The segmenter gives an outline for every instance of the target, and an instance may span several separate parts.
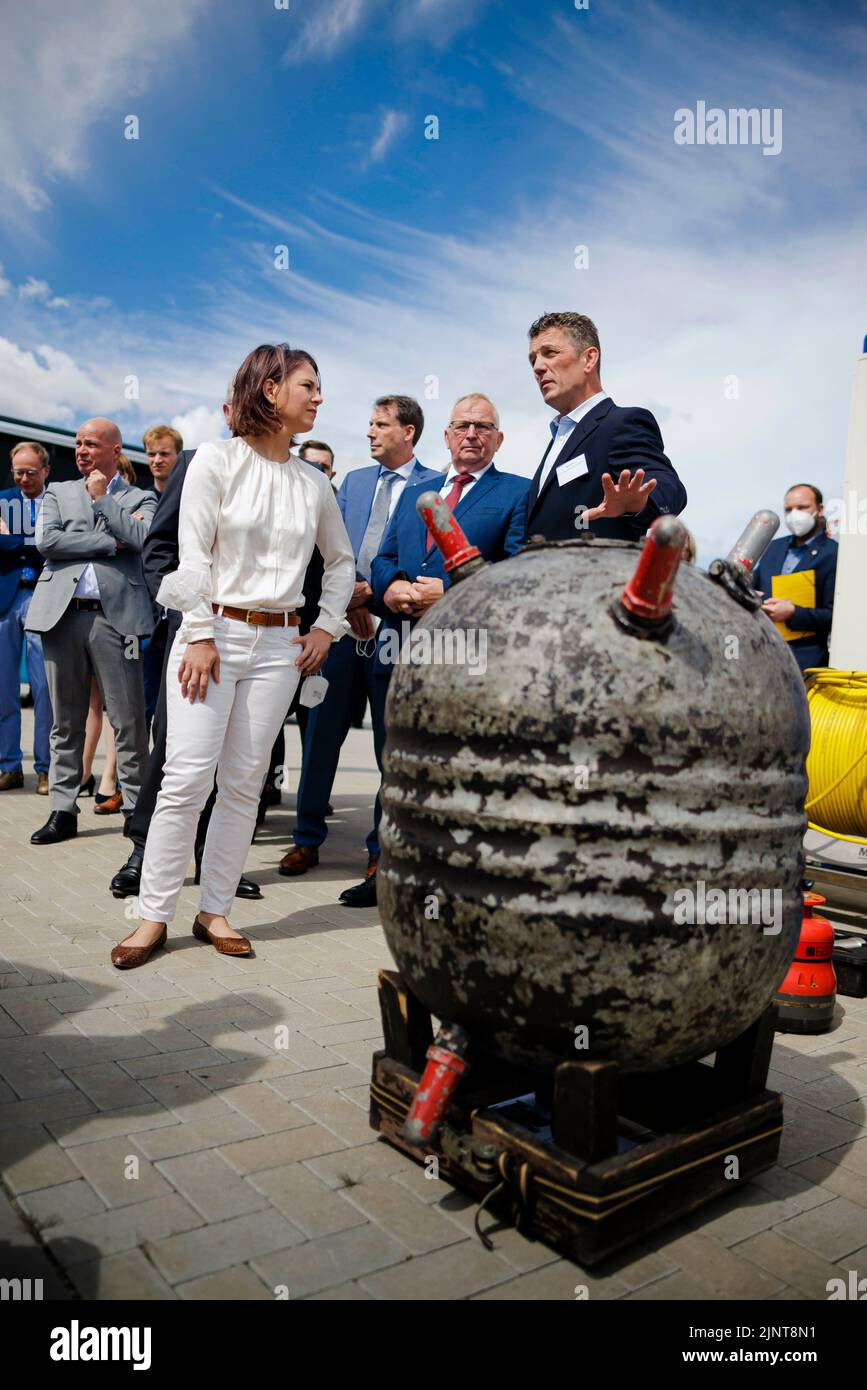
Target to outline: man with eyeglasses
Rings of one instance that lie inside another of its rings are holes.
[[[393,665],[390,658],[417,619],[442,597],[449,585],[442,556],[417,513],[418,499],[427,491],[439,491],[472,545],[477,547],[486,561],[497,561],[515,554],[524,541],[528,479],[497,470],[493,460],[503,441],[497,408],[488,396],[474,392],[456,401],[444,436],[451,464],[435,488],[428,482],[405,488],[373,561],[371,582],[375,607],[385,618],[377,636],[373,683],[383,707]],[[376,904],[376,874],[341,894],[341,901],[349,907],[370,907]]]
[[[39,442],[21,441],[11,449],[12,487],[0,492],[0,792],[23,787],[23,758],[21,746],[20,672],[22,649],[26,641],[27,673],[34,706],[34,767],[37,777],[36,794],[48,795],[52,709],[44,668],[41,638],[38,633],[25,633],[27,614],[44,561],[35,544],[36,523],[50,469],[48,452]]]
[[[302,772],[297,794],[294,845],[280,861],[279,872],[285,876],[300,876],[319,863],[319,849],[327,835],[326,816],[341,749],[351,725],[359,678],[363,679],[369,691],[375,756],[380,769],[385,733],[384,715],[385,683],[373,680],[376,627],[371,612],[371,565],[403,490],[415,484],[441,479],[443,475],[422,465],[414,454],[425,423],[420,404],[410,397],[391,395],[380,397],[374,405],[367,434],[374,465],[347,473],[336,496],[356,558],[356,587],[347,616],[352,632],[333,644],[322,673],[329,685],[323,701],[311,710],[305,734]],[[372,828],[367,837],[367,876],[374,876],[379,855],[378,828],[381,810],[377,794]]]

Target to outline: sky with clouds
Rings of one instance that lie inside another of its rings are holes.
[[[650,407],[691,497],[686,515],[705,561],[726,548],[756,506],[778,506],[788,482],[814,480],[832,496],[841,492],[852,366],[867,333],[867,194],[863,158],[867,3],[653,3],[558,0],[158,0],[134,7],[108,0],[37,0],[3,20],[7,50],[0,113],[0,411],[69,428],[94,412],[117,418],[131,443],[156,419],[178,423],[190,445],[220,433],[224,384],[247,351],[259,341],[287,340],[312,350],[322,370],[326,399],[314,432],[336,448],[338,474],[368,461],[365,433],[371,400],[386,391],[417,395],[429,420],[418,454],[433,467],[445,464],[442,427],[459,392],[482,389],[497,401],[506,435],[500,466],[530,475],[546,446],[548,414],[528,370],[526,328],[541,311],[570,307],[592,315],[601,331],[604,386],[619,404]],[[675,112],[698,105],[780,110],[781,152],[765,156],[761,145],[677,144]]]

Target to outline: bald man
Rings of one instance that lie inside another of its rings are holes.
[[[156,617],[142,570],[141,551],[158,501],[154,493],[128,484],[117,471],[122,444],[120,430],[112,420],[97,418],[86,421],[77,432],[74,455],[82,481],[53,483],[47,489],[37,521],[36,544],[46,561],[28,611],[27,630],[41,633],[46,673],[53,709],[49,781],[50,813],[47,823],[30,837],[33,844],[53,844],[76,835],[86,721],[92,676],[97,678],[116,740],[118,773],[126,818],[134,810],[148,753],[140,639],[150,634]]]

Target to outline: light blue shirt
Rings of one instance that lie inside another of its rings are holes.
[[[569,413],[558,415],[549,423],[553,438],[552,445],[545,462],[539,485],[539,492],[543,488],[549,474],[559,459],[573,431],[582,418],[597,405],[608,398],[607,392],[599,391]]]
[[[23,544],[36,546],[35,527],[41,505],[45,495],[45,488],[35,499],[28,498],[22,494],[22,507],[27,504],[27,515],[23,517],[22,534]]]
[[[79,579],[74,592],[74,597],[84,599],[99,600],[101,596],[93,564],[89,562],[85,567]],[[117,472],[107,485],[107,494],[113,493],[121,479],[121,475]]]

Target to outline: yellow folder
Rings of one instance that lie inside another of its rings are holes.
[[[816,603],[816,589],[815,570],[804,570],[772,576],[772,597],[792,602],[797,607],[814,608]],[[795,631],[789,628],[787,624],[777,622],[775,626],[786,641],[815,635],[815,632]]]

